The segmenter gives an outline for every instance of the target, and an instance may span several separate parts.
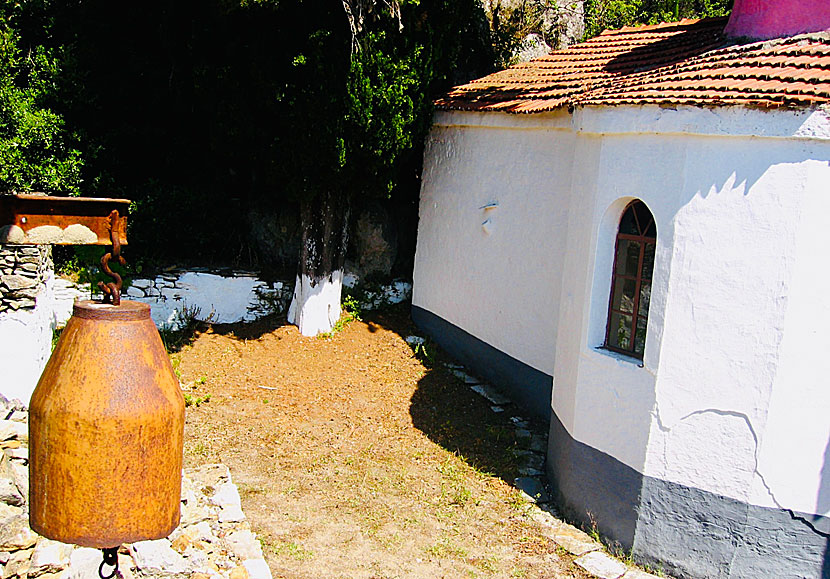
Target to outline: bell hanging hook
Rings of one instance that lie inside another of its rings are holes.
[[[121,255],[120,226],[119,211],[113,210],[109,216],[109,231],[112,244],[112,250],[104,255],[101,259],[101,269],[115,281],[106,283],[102,281],[98,282],[98,287],[102,291],[104,303],[111,303],[116,306],[120,305],[123,281],[121,276],[110,268],[109,262],[114,259],[122,266],[127,265],[125,260]]]

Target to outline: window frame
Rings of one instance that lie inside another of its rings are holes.
[[[644,261],[647,245],[653,245],[652,260],[656,259],[656,244],[657,240],[656,223],[653,214],[641,200],[635,199],[626,205],[620,216],[617,226],[612,263],[612,272],[607,312],[605,337],[603,348],[641,360],[643,359],[645,348],[645,337],[643,341],[643,352],[636,352],[637,338],[637,328],[639,319],[644,317],[647,333],[648,312],[642,316],[640,312],[640,300],[643,281],[653,286],[654,270],[654,260],[651,264],[651,277],[643,278]],[[639,242],[639,251],[637,264],[636,275],[618,273],[618,261],[621,241]],[[630,316],[632,320],[630,330],[630,349],[622,348],[611,344],[612,318],[615,314],[622,316]],[[633,307],[629,313],[618,308],[614,309],[614,297],[619,279],[623,284],[627,280],[635,280]],[[633,212],[634,220],[640,235],[624,233],[620,231],[624,219],[629,210]],[[648,213],[650,220],[642,227],[635,207],[639,203]],[[655,231],[653,236],[646,234],[653,225]]]

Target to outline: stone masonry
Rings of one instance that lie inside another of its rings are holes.
[[[122,546],[119,550],[119,579],[163,578],[190,579],[273,579],[264,559],[261,546],[241,509],[239,493],[226,465],[214,464],[185,470],[182,485],[180,526],[166,539],[144,541]],[[102,555],[99,550],[60,543],[37,535],[30,528],[28,522],[28,412],[22,404],[8,401],[0,395],[0,544],[0,579],[85,579],[97,577]]]
[[[0,245],[0,313],[10,310],[33,309],[36,302],[36,298],[43,287],[44,278],[53,267],[51,257],[51,246]]]

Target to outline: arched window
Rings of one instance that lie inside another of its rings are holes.
[[[643,358],[651,290],[656,241],[656,226],[653,216],[644,203],[636,199],[627,206],[621,218],[617,235],[605,345],[609,349],[639,358]]]

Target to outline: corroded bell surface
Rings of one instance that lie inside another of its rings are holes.
[[[68,322],[31,398],[29,419],[30,455],[30,525],[37,533],[62,542],[103,549],[142,540],[167,537],[179,523],[184,416],[184,402],[180,387],[146,304],[124,300],[117,306],[90,301],[76,302],[72,318]]]

